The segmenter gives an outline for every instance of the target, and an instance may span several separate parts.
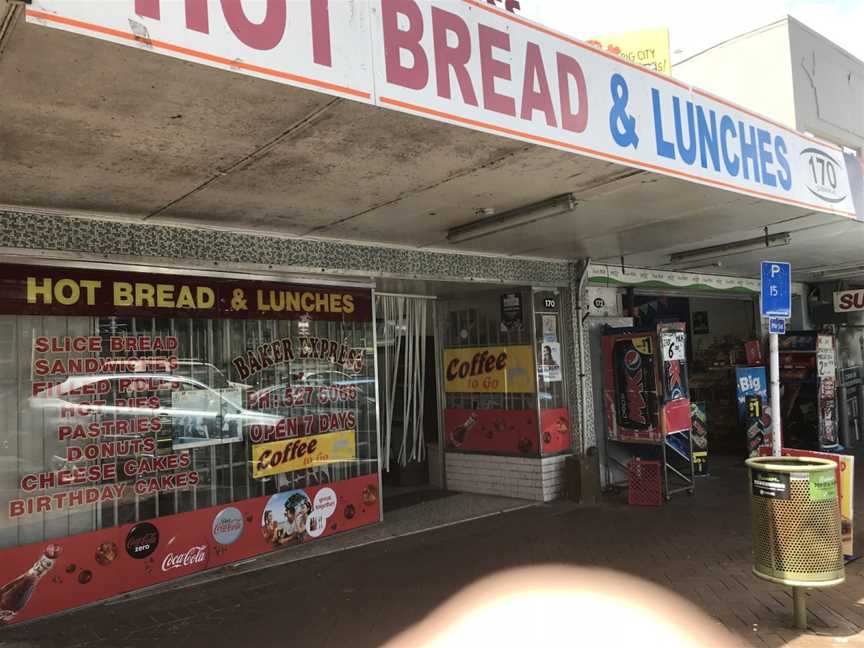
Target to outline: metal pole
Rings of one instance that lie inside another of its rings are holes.
[[[779,340],[778,335],[773,333],[769,335],[770,341],[770,395],[772,426],[772,447],[774,456],[780,456],[782,444],[781,423],[780,385],[779,372]]]
[[[805,588],[801,587],[793,587],[794,622],[796,629],[802,630],[806,630],[807,626],[807,610],[806,601],[807,593]]]

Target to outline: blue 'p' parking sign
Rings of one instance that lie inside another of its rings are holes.
[[[774,318],[791,318],[791,264],[783,262],[762,261],[761,266],[761,313],[763,317]]]

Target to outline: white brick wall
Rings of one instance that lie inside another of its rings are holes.
[[[446,483],[449,490],[464,492],[489,494],[528,499],[536,501],[550,501],[562,497],[564,488],[564,467],[565,455],[545,458],[503,457],[486,455],[455,453],[446,453]]]

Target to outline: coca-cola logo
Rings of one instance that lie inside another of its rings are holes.
[[[157,528],[151,523],[144,522],[136,525],[131,529],[126,538],[125,547],[128,555],[135,559],[143,559],[152,555],[157,549],[159,542],[159,533]]]
[[[242,534],[244,527],[244,520],[243,515],[237,508],[229,507],[220,511],[213,520],[212,531],[213,538],[221,545],[229,545],[235,542]]]
[[[162,572],[166,572],[175,569],[191,566],[199,565],[206,562],[207,556],[207,545],[198,545],[190,548],[186,551],[181,553],[175,553],[171,552],[166,555],[161,565]]]

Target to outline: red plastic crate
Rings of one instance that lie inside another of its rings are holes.
[[[639,458],[631,460],[628,467],[629,475],[628,504],[642,506],[661,506],[663,502],[662,483],[662,465],[660,461],[640,460]]]

